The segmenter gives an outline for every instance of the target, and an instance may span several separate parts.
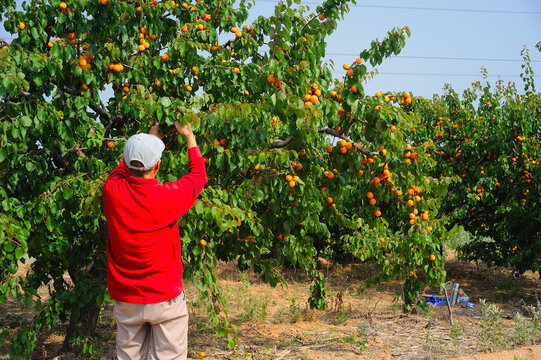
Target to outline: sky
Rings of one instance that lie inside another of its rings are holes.
[[[401,0],[371,1],[358,0],[356,5],[351,5],[350,11],[338,25],[337,29],[328,39],[326,58],[335,62],[334,75],[338,78],[343,76],[342,64],[353,62],[362,50],[370,46],[371,41],[384,38],[389,31],[396,27],[410,26],[411,35],[400,55],[387,59],[377,67],[379,74],[364,85],[366,94],[390,91],[409,91],[417,96],[430,97],[434,94],[443,94],[444,83],[449,83],[459,94],[474,82],[482,81],[481,68],[487,68],[489,83],[499,80],[516,82],[519,93],[523,88],[520,77],[522,61],[520,53],[524,46],[528,47],[538,92],[541,88],[541,53],[534,47],[541,39],[541,0],[478,0],[474,1],[456,0],[452,1],[418,0],[405,1]],[[255,0],[255,5],[251,10],[247,24],[260,15],[271,16],[277,0]],[[301,1],[314,12],[321,0]],[[0,37],[10,41],[11,35],[6,33],[2,23]]]

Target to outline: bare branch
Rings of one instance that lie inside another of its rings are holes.
[[[289,136],[287,139],[283,140],[274,140],[273,144],[270,145],[270,148],[281,148],[286,146],[293,141],[293,136]]]
[[[439,140],[439,141],[434,142],[434,144],[439,144],[443,142],[450,141],[456,141],[461,142],[465,141],[465,138],[447,137],[449,138]],[[415,145],[418,146],[420,145]]]
[[[318,131],[319,133],[323,133],[331,135],[338,138],[343,139],[351,143],[356,150],[360,152],[366,156],[371,157],[379,155],[379,152],[371,152],[361,147],[348,136],[342,134],[338,132],[333,129],[326,127],[319,130]]]

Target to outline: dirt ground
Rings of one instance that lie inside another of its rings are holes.
[[[484,266],[459,262],[453,259],[447,263],[448,280],[458,282],[476,308],[453,306],[454,327],[450,325],[448,308],[444,306],[431,307],[429,313],[405,315],[401,310],[401,302],[396,299],[401,287],[399,282],[388,282],[362,291],[363,281],[374,266],[364,264],[323,268],[329,293],[329,307],[323,311],[310,310],[307,304],[310,280],[304,272],[291,270],[283,272],[288,285],[274,288],[262,283],[253,273],[237,271],[232,264],[220,264],[219,279],[228,303],[229,316],[237,326],[241,341],[240,349],[227,350],[224,339],[216,339],[213,330],[207,327],[206,304],[199,302],[195,284],[185,283],[190,313],[189,346],[189,358],[198,359],[204,354],[205,359],[397,359],[456,359],[501,360],[506,359],[541,360],[541,338],[529,339],[527,331],[515,321],[516,312],[528,316],[528,305],[536,306],[541,293],[541,283],[538,273],[513,278],[508,271],[489,269]],[[114,359],[115,326],[111,303],[102,310],[95,340],[100,349],[93,359]],[[77,359],[74,354],[57,355],[63,340],[60,329],[40,337],[32,359]],[[32,317],[31,310],[11,300],[0,306],[0,328],[10,324],[16,319]],[[493,323],[482,322],[481,298],[498,307],[502,312]],[[0,359],[7,359],[7,352],[4,347],[0,352]],[[429,289],[426,293],[438,295],[438,289]]]

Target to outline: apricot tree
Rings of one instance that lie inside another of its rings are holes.
[[[462,258],[469,260],[481,260],[490,265],[509,267],[520,273],[530,270],[535,272],[541,268],[541,231],[540,184],[541,168],[539,164],[541,142],[541,97],[535,90],[528,52],[525,48],[522,53],[524,60],[523,73],[524,93],[520,95],[513,83],[505,84],[500,81],[493,85],[486,81],[476,83],[461,96],[449,87],[444,96],[428,101],[418,101],[412,110],[422,118],[422,127],[409,135],[417,143],[431,141],[428,153],[437,162],[429,172],[432,176],[454,176],[460,179],[449,187],[437,217],[448,218],[446,227],[449,231],[456,225],[461,225],[474,236],[474,240],[460,247]]]
[[[83,343],[85,352],[94,351],[93,336],[101,304],[108,299],[105,284],[105,248],[107,229],[102,212],[101,187],[109,172],[118,164],[126,138],[159,122],[166,146],[159,175],[161,182],[178,178],[188,162],[182,143],[171,132],[170,125],[176,120],[193,123],[208,168],[209,184],[192,210],[180,220],[186,279],[195,279],[202,296],[208,300],[209,323],[233,346],[236,328],[228,320],[215,272],[217,260],[235,261],[241,269],[251,268],[272,286],[283,280],[278,268],[285,263],[307,269],[313,282],[309,302],[312,307],[322,308],[326,305],[323,275],[314,269],[317,255],[345,253],[361,260],[374,259],[381,268],[371,280],[406,279],[404,301],[410,310],[425,285],[440,285],[444,279],[443,260],[438,252],[444,226],[435,217],[450,178],[426,176],[434,164],[425,147],[412,147],[408,133],[419,126],[420,117],[407,111],[417,102],[408,92],[367,96],[362,85],[384,58],[402,51],[409,28],[395,28],[344,67],[344,78],[337,82],[331,75],[332,64],[324,62],[326,39],[336,28],[338,19],[348,12],[348,0],[326,0],[313,11],[290,0],[276,4],[273,14],[245,25],[251,3],[220,0],[188,2],[133,0],[34,0],[16,12],[14,0],[1,3],[0,12],[6,17],[5,28],[16,38],[0,52],[0,145],[2,209],[0,235],[2,271],[0,301],[12,296],[36,308],[37,316],[11,339],[11,355],[26,357],[35,345],[36,334],[70,318],[64,348]],[[15,276],[19,262],[30,264],[26,276]],[[36,290],[45,285],[50,296],[42,298]]]

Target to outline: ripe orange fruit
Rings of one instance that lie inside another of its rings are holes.
[[[138,49],[141,53],[142,52],[145,50],[145,46],[142,44],[141,43],[138,47]]]
[[[328,145],[327,148],[327,153],[332,153],[333,149],[333,146],[332,145]]]
[[[295,187],[296,183],[296,182],[292,180],[293,181],[289,181],[289,184],[290,188],[291,188]]]
[[[207,242],[203,239],[202,240],[201,238],[200,243],[202,246],[206,246]]]
[[[241,31],[237,31],[235,34],[236,37],[238,38],[242,37],[242,32]]]
[[[130,89],[129,88],[128,86],[124,86],[122,89],[123,92],[128,93]]]
[[[186,25],[185,25],[180,29],[185,33],[189,30],[188,29]]]
[[[237,74],[241,73],[240,72],[240,69],[237,67],[234,68],[234,73]]]
[[[347,148],[345,147],[340,147],[340,152],[343,154],[347,153]]]
[[[436,259],[436,257],[433,253],[431,256],[430,254],[429,260],[431,261],[435,261]]]
[[[291,175],[287,175],[286,177],[286,181],[289,182],[293,180],[293,176]]]
[[[413,195],[414,194],[414,190],[411,188],[407,190],[408,195]]]
[[[325,16],[323,14],[319,14],[318,17],[320,21],[324,21],[325,20]]]
[[[47,44],[49,48],[52,48],[54,44],[52,42],[48,42],[48,44]]]
[[[405,92],[403,95],[403,98],[406,99],[410,98],[410,96],[409,92]]]
[[[119,64],[114,64],[113,67],[113,71],[118,73],[119,72],[123,70],[123,66],[122,63],[117,63]]]
[[[376,97],[380,97],[382,95],[380,91],[377,91],[375,94]]]
[[[376,210],[374,214],[375,214],[376,218],[377,217],[381,216],[381,211],[380,210]]]
[[[366,195],[368,199],[372,199],[374,196],[372,192],[368,192]]]
[[[376,199],[375,198],[371,198],[369,202],[371,205],[375,205],[376,203]]]
[[[399,190],[398,190],[395,192],[396,196],[401,196],[402,194],[403,193]]]
[[[220,143],[222,146],[226,146],[227,144],[227,140],[226,139],[222,139],[221,138]]]
[[[362,59],[361,58],[357,58],[356,61],[356,62],[359,66],[362,62]]]
[[[59,6],[61,10],[65,10],[67,8],[67,4],[65,2],[61,2],[59,5]]]
[[[214,147],[215,146],[216,148],[216,146],[220,146],[220,141],[216,140],[213,142]]]
[[[345,113],[345,110],[341,108],[338,110],[338,116],[342,117]],[[338,129],[337,131],[339,131]]]
[[[345,70],[349,70],[350,69],[350,65],[348,64],[343,64],[343,69]]]
[[[374,111],[379,112],[380,111],[380,107],[378,104],[374,109]]]
[[[100,0],[100,3],[103,5],[107,5],[108,1],[109,0]]]
[[[318,101],[318,97],[316,95],[312,95],[309,100],[312,104],[316,104]]]
[[[414,201],[410,199],[410,200],[407,201],[407,203],[409,206],[413,206],[414,205]]]
[[[113,141],[109,141],[107,144],[107,147],[110,148],[114,148],[115,146],[114,142]]]
[[[20,22],[18,27],[20,30],[24,30],[26,26],[25,26],[24,22]]]
[[[238,30],[237,27],[232,27],[230,30],[231,32],[235,34]]]
[[[169,55],[166,53],[162,55],[162,61],[164,62],[168,62],[169,60]]]
[[[330,197],[329,196],[326,200],[328,204],[331,204],[333,201],[334,200]]]
[[[205,357],[205,353],[204,352],[200,352],[199,355],[201,358]]]
[[[84,91],[89,90],[89,88],[86,84],[82,83],[84,84],[81,84],[81,89]]]
[[[358,92],[358,88],[357,85],[353,85],[351,88],[351,91],[356,94]]]

